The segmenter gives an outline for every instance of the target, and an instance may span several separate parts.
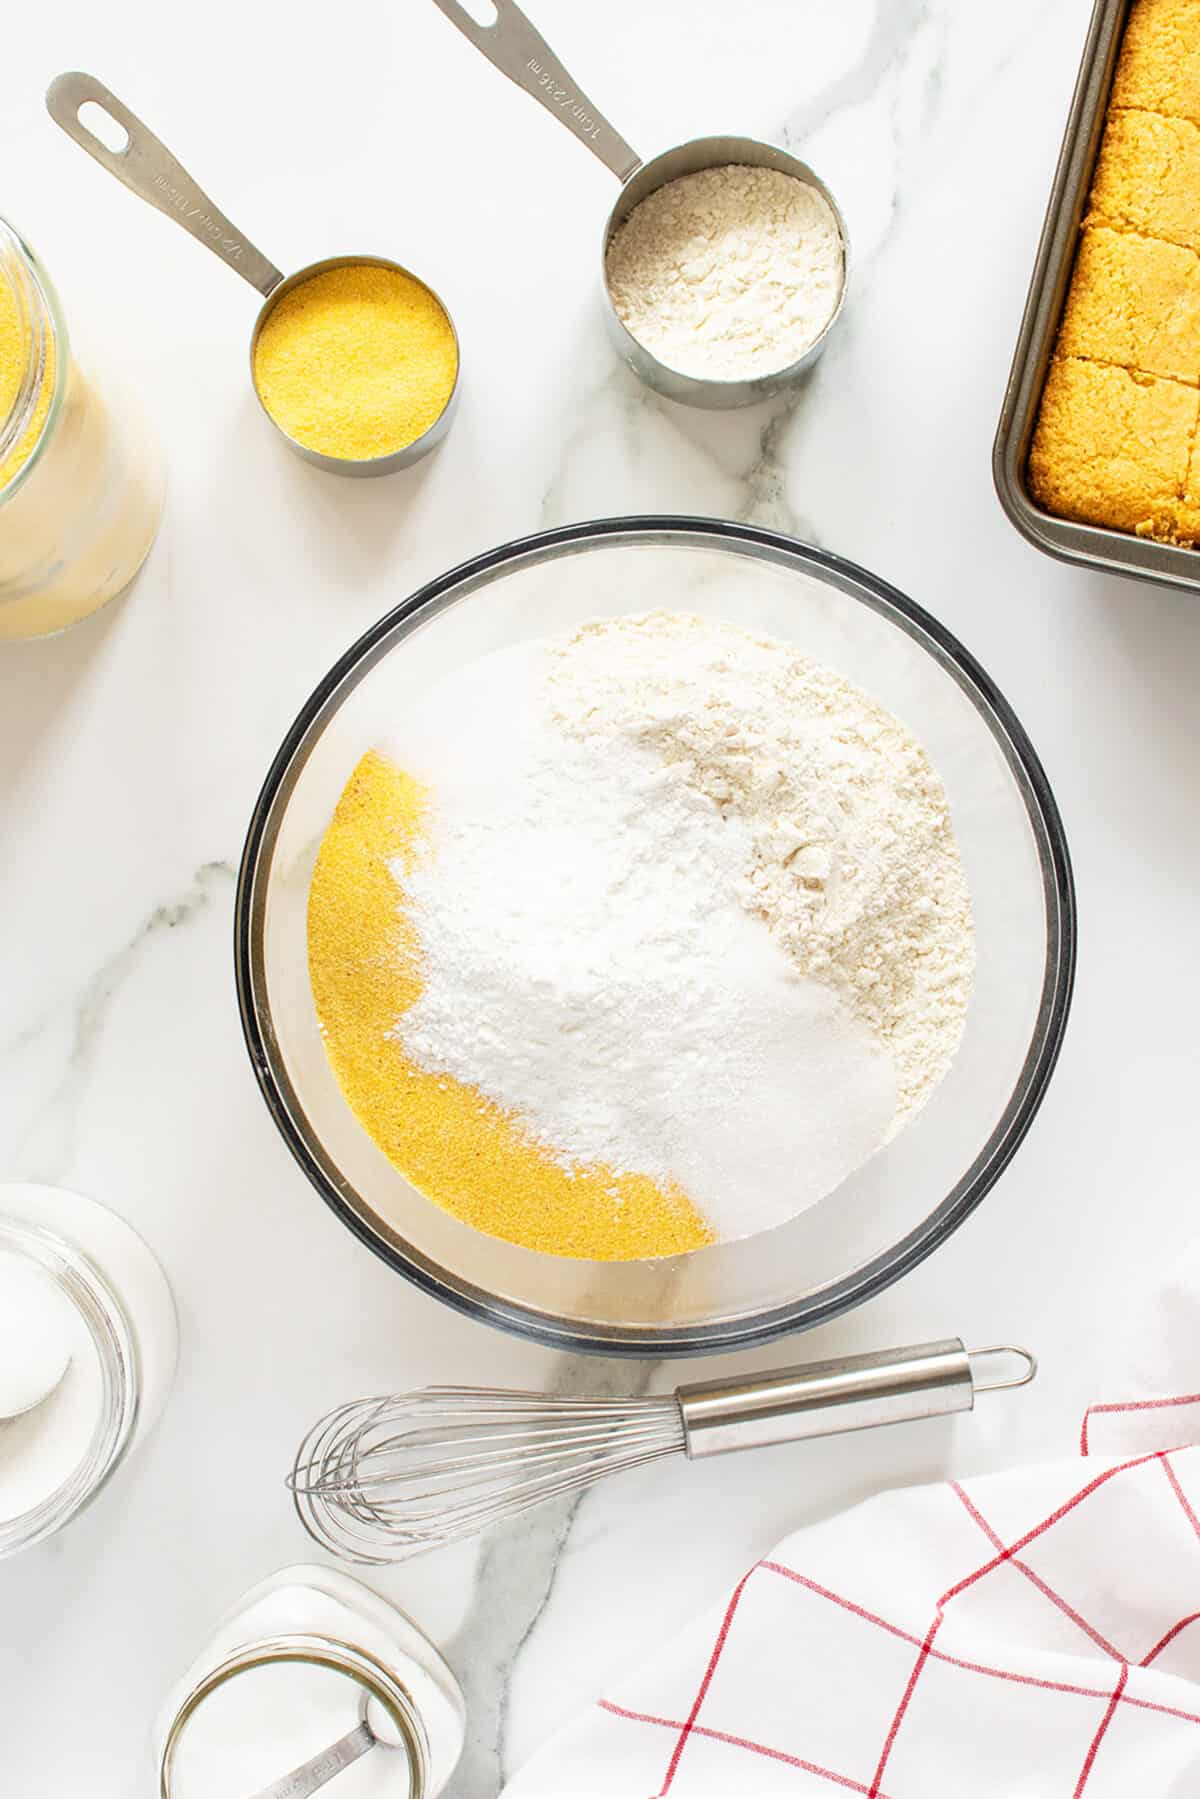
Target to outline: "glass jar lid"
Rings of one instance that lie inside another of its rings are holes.
[[[181,1702],[167,1730],[159,1760],[159,1799],[207,1799],[217,1791],[226,1799],[286,1799],[316,1790],[316,1774],[330,1779],[339,1765],[358,1765],[358,1776],[339,1777],[337,1791],[348,1799],[425,1799],[431,1762],[427,1734],[412,1697],[399,1678],[367,1650],[325,1635],[289,1633],[251,1641],[227,1656],[199,1678]],[[341,1764],[333,1757],[351,1736],[348,1762]]]

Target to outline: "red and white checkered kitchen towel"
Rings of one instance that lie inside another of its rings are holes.
[[[881,1799],[1151,1799],[1200,1794],[1200,1446],[1200,1396],[1176,1378],[1177,1392],[1092,1406],[1071,1459],[1003,1474],[883,1494],[841,1515],[791,1536],[749,1570],[725,1600],[529,1762],[506,1791],[506,1799],[806,1799],[846,1792]],[[1175,1377],[1191,1362],[1191,1386],[1200,1388],[1200,1263],[1192,1263],[1196,1286],[1173,1332]]]

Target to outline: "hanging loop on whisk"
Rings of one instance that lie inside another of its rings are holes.
[[[1036,1356],[1026,1348],[1013,1345],[993,1345],[968,1352],[976,1394],[1013,1389],[1029,1384],[1037,1375],[1038,1365]],[[977,1364],[994,1357],[1004,1357],[1016,1360],[1018,1368],[1006,1378],[981,1379]]]

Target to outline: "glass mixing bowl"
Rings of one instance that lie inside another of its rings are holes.
[[[1035,753],[1003,697],[965,650],[927,613],[863,569],[776,533],[712,519],[643,517],[592,522],[535,535],[482,555],[429,584],[372,626],[320,683],[285,738],[253,813],[240,873],[235,931],[239,1002],[250,1055],[269,1108],[293,1155],[339,1219],[390,1265],[462,1312],[563,1349],[659,1356],[725,1351],[812,1326],[882,1290],[941,1244],[990,1190],[1030,1126],[1057,1058],[1069,1006],[1075,951],[1074,899],[1068,855],[1058,811]],[[491,1238],[458,1221],[412,1188],[362,1129],[342,1096],[323,1049],[306,968],[306,902],[316,851],[346,778],[395,713],[454,667],[522,639],[560,631],[589,618],[658,608],[694,612],[788,640],[874,694],[922,739],[945,784],[972,894],[979,966],[964,1038],[954,1066],[915,1121],[834,1193],[781,1228],[670,1260],[610,1263],[554,1258]]]

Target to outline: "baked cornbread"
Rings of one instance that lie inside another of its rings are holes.
[[[1200,250],[1200,128],[1189,119],[1171,118],[1138,109],[1111,109],[1094,176],[1087,224],[1104,223],[1122,231],[1132,231]]]
[[[1118,108],[1132,107],[1169,116],[1187,118],[1200,123],[1200,0],[1144,0],[1131,11],[1112,88],[1111,105]]]
[[[1200,391],[1176,382],[1074,357],[1058,356],[1050,368],[1029,463],[1031,486],[1042,503],[1057,514],[1137,532],[1170,534],[1174,510],[1187,480],[1190,451],[1200,404]]]
[[[1175,542],[1200,543],[1200,60],[1200,0],[1134,0],[1127,22],[1077,257],[1029,456],[1029,484],[1034,497],[1054,514]]]
[[[1171,520],[1171,535],[1174,541],[1187,544],[1200,544],[1200,421],[1192,440],[1189,463],[1182,496],[1176,501]]]
[[[1098,225],[1081,234],[1074,278],[1064,312],[1058,344],[1058,355],[1084,358],[1187,382],[1200,382],[1200,255],[1171,243]]]

